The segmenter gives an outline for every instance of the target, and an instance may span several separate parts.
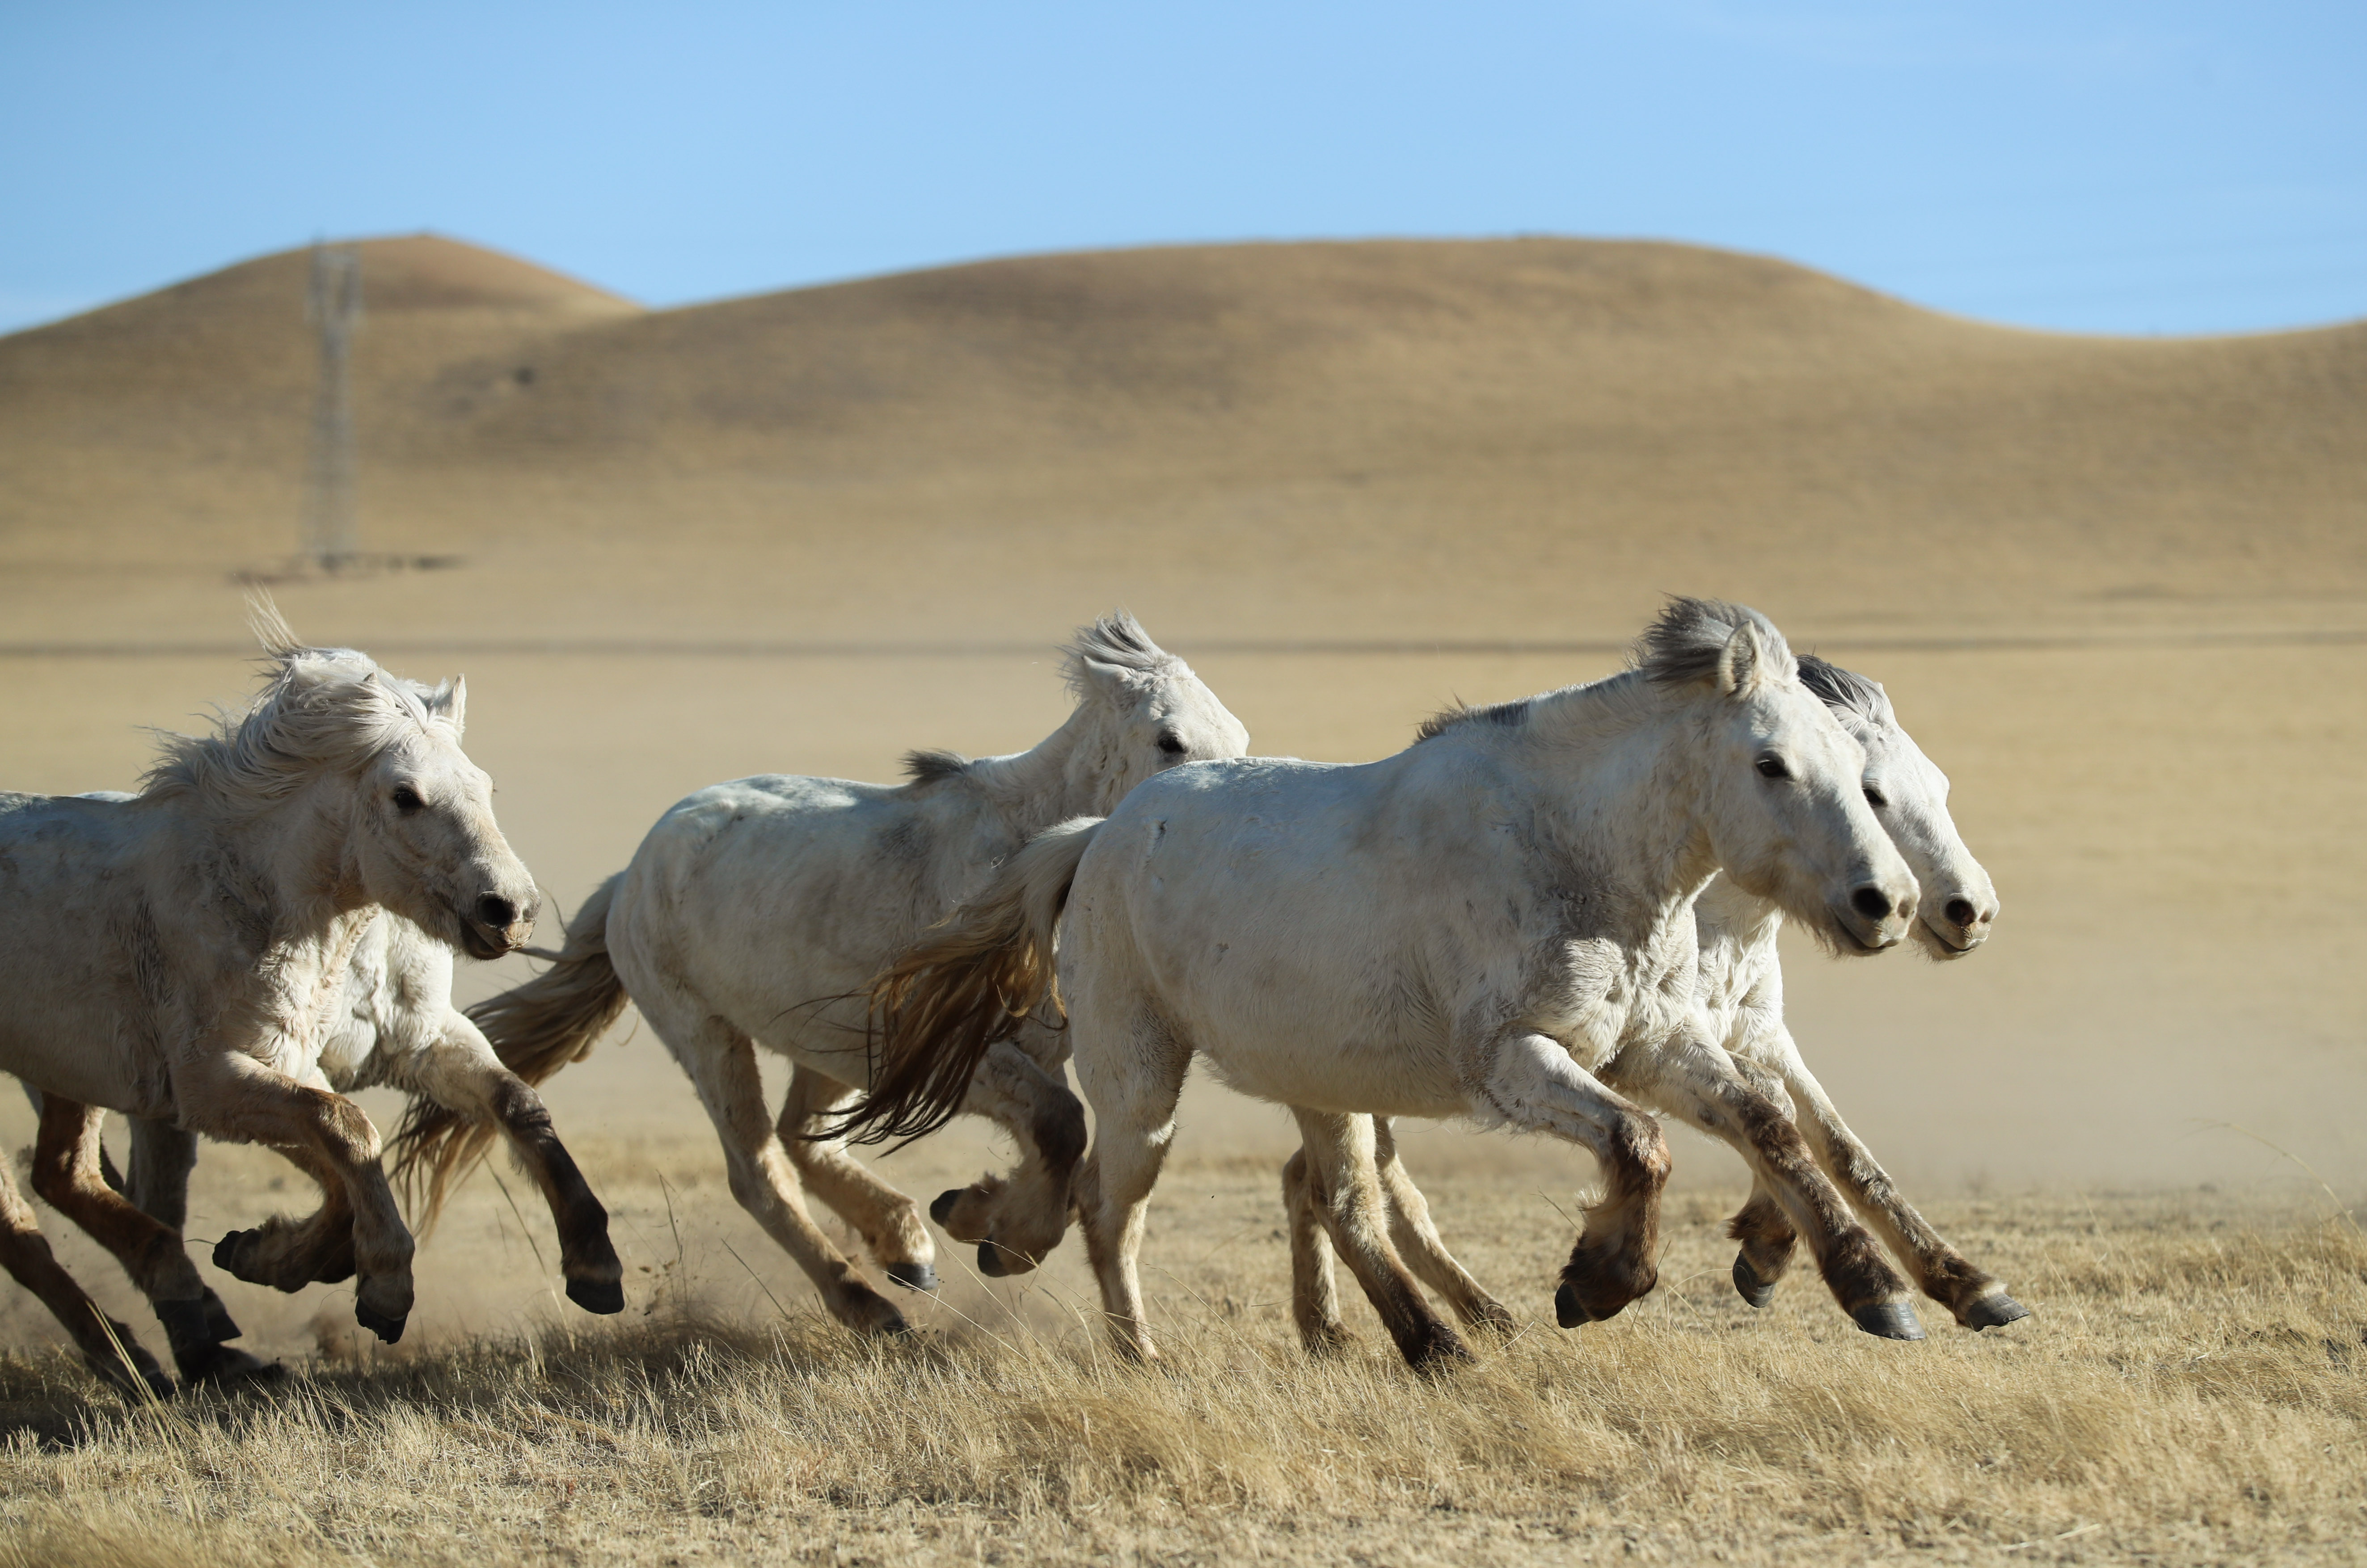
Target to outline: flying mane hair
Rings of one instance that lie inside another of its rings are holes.
[[[1071,693],[1081,700],[1093,694],[1093,689],[1085,667],[1089,662],[1107,665],[1148,677],[1164,676],[1179,669],[1184,661],[1156,646],[1130,613],[1121,609],[1104,615],[1076,632],[1064,649],[1062,678]]]
[[[1747,624],[1755,627],[1775,670],[1787,675],[1799,667],[1780,630],[1756,610],[1722,601],[1673,596],[1629,651],[1628,669],[1609,682],[1633,676],[1659,684],[1680,684],[1714,677],[1724,648],[1736,630]],[[1458,702],[1423,720],[1415,732],[1417,745],[1466,723],[1490,723],[1514,728],[1527,722],[1535,698],[1523,698],[1480,706],[1468,706]],[[1863,681],[1846,671],[1838,672],[1852,681]]]
[[[357,649],[312,648],[302,644],[267,596],[250,600],[250,624],[265,652],[262,688],[242,711],[217,710],[212,734],[198,736],[159,733],[159,758],[142,777],[142,789],[151,795],[202,794],[226,805],[260,807],[291,794],[320,770],[359,766],[398,739],[445,719],[434,710],[448,698],[450,683],[431,690],[387,672]]]
[[[1895,713],[1886,694],[1877,682],[1810,653],[1797,658],[1802,683],[1830,708],[1877,727],[1896,727]]]

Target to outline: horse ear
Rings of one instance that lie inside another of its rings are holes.
[[[429,709],[448,723],[457,737],[462,734],[465,728],[466,685],[465,676],[457,676],[438,686],[429,696],[427,703]]]
[[[1737,699],[1750,695],[1765,678],[1767,653],[1755,626],[1746,621],[1733,631],[1721,650],[1717,664],[1717,681],[1720,693]]]

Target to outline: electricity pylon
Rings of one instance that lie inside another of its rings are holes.
[[[358,552],[355,491],[356,456],[349,367],[351,338],[361,314],[360,256],[356,247],[316,243],[312,249],[307,315],[316,331],[318,370],[301,521],[303,554],[321,570],[334,571],[356,561]]]

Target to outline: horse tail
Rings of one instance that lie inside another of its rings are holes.
[[[993,1044],[1013,1038],[1042,1008],[1064,1018],[1054,962],[1056,929],[1080,863],[1101,825],[1101,819],[1080,818],[1047,829],[1003,863],[983,892],[958,908],[867,985],[866,1045],[872,1061],[869,1092],[849,1115],[823,1134],[862,1143],[920,1137],[943,1126],[958,1113],[978,1065]]]
[[[569,1062],[583,1059],[629,1000],[607,953],[606,925],[621,873],[602,884],[569,921],[564,944],[543,975],[465,1010],[466,1015],[484,1033],[504,1066],[530,1085],[540,1085]],[[495,1127],[419,1096],[412,1100],[403,1122],[387,1146],[392,1171],[423,1217],[417,1227],[423,1234],[433,1225],[452,1186],[487,1153],[496,1134]]]

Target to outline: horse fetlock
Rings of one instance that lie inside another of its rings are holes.
[[[1491,1297],[1483,1295],[1474,1300],[1455,1303],[1467,1327],[1499,1340],[1508,1340],[1518,1334],[1520,1325],[1511,1310]]]
[[[1822,1274],[1837,1300],[1852,1316],[1883,1303],[1906,1301],[1910,1288],[1867,1233],[1853,1229],[1835,1234],[1819,1261]]]
[[[189,1358],[211,1349],[218,1342],[202,1297],[185,1300],[151,1302],[152,1309],[164,1332],[169,1347],[185,1377],[189,1373]]]
[[[893,1303],[858,1278],[850,1278],[829,1298],[830,1311],[841,1323],[861,1334],[884,1337],[900,1337],[911,1332],[909,1322]]]
[[[290,1243],[296,1227],[283,1217],[276,1217],[259,1228],[227,1232],[217,1243],[210,1258],[215,1266],[241,1281],[294,1293],[321,1279],[332,1283],[352,1273],[349,1262],[342,1275],[323,1275],[317,1267],[314,1256]]]
[[[1410,1368],[1417,1371],[1432,1374],[1475,1362],[1477,1359],[1453,1326],[1439,1319],[1433,1318],[1410,1326],[1404,1334],[1396,1336],[1400,1352]]]

